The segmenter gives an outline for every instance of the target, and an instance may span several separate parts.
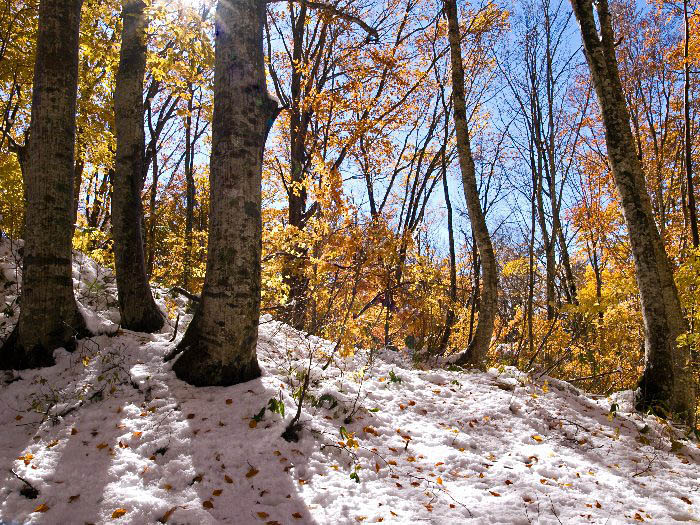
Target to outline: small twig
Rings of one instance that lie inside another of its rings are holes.
[[[195,294],[191,293],[184,289],[177,286],[173,286],[169,291],[170,294],[178,294],[184,296],[191,301],[196,302],[201,302],[201,297]]]
[[[366,374],[363,374],[353,404],[350,414],[345,418],[344,423],[348,424],[351,422],[355,414],[359,407],[358,407],[357,403],[360,397]],[[370,354],[370,361],[371,359],[371,352]],[[369,361],[368,364],[369,367]]]
[[[10,469],[10,472],[18,479],[24,483],[31,488],[34,489],[33,485],[25,479],[17,474],[13,469]]]
[[[179,323],[180,317],[180,312],[178,312],[176,319],[176,320],[172,337],[170,338],[169,342],[173,342],[177,336]]]
[[[634,473],[632,477],[636,477],[641,476],[641,475],[651,471],[653,464],[656,460],[658,455],[658,451],[656,448],[655,451],[652,457],[645,456],[648,461],[647,467],[638,472]]]
[[[399,474],[404,474],[411,479],[415,479],[426,483],[429,488],[440,492],[446,495],[455,503],[461,506],[469,513],[470,517],[473,517],[471,510],[463,503],[456,499],[448,492],[446,488],[440,485],[436,482],[432,480],[406,472],[398,470]],[[350,448],[331,443],[325,443],[321,445],[321,451],[325,448],[334,448],[346,453],[352,458],[354,463],[359,463],[359,456],[354,452]],[[372,448],[362,446],[357,447],[377,457],[382,460],[392,475],[396,471],[384,456]],[[328,434],[328,432],[315,430],[311,431],[320,434]]]
[[[550,502],[552,512],[556,518],[560,525],[563,525],[562,521],[560,519],[552,501],[550,496],[548,495]]]
[[[594,379],[617,373],[622,373],[622,369],[616,369],[611,371],[582,377],[569,379],[566,379],[567,382],[573,382]]]
[[[302,408],[305,397],[308,390],[310,379],[312,362],[313,350],[310,350],[309,355],[309,362],[302,387],[300,391],[299,398],[297,405],[297,410],[294,417],[286,427],[282,435],[285,440],[289,442],[294,441],[298,441],[298,433],[301,428],[298,422],[301,416]]]
[[[54,418],[62,418],[77,410],[83,406],[86,402],[90,402],[102,395],[106,387],[106,383],[101,389],[97,390],[90,395],[86,400],[81,400],[76,404],[72,406],[57,414],[51,415],[47,412],[47,416]],[[118,368],[120,367],[116,366],[109,369]]]
[[[10,469],[10,472],[18,479],[24,483],[26,487],[20,490],[20,494],[30,499],[35,499],[39,495],[39,491],[29,482],[25,479],[17,474],[14,470]]]

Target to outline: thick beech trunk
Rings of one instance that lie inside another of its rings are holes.
[[[194,385],[229,385],[253,379],[260,375],[256,352],[260,308],[262,223],[261,218],[261,186],[262,160],[267,133],[278,113],[277,104],[268,94],[265,81],[262,33],[266,12],[264,3],[258,0],[232,0],[218,3],[216,18],[216,45],[210,188],[211,196],[207,266],[200,306],[180,345],[183,354],[173,366],[178,377]]]
[[[622,202],[623,212],[628,229],[641,301],[645,335],[645,370],[641,380],[636,401],[637,408],[641,410],[652,409],[672,412],[675,416],[688,421],[692,419],[694,408],[694,396],[689,364],[689,348],[677,343],[677,338],[687,330],[673,276],[672,269],[653,218],[650,199],[646,188],[642,167],[636,152],[627,109],[619,75],[615,53],[615,43],[607,0],[598,0],[596,7],[600,28],[598,33],[591,0],[571,0],[575,15],[579,23],[592,80],[602,112],[609,160]]]
[[[132,330],[147,332],[159,330],[164,325],[164,318],[154,302],[146,272],[143,241],[143,213],[141,197],[145,160],[143,87],[146,63],[146,18],[144,14],[145,3],[140,0],[123,0],[123,25],[120,61],[116,79],[114,102],[115,106],[116,158],[112,200],[112,217],[116,275],[122,327]]]
[[[458,154],[462,177],[464,191],[474,239],[478,249],[482,264],[482,286],[478,322],[474,337],[457,363],[481,368],[485,366],[485,360],[492,338],[497,305],[498,281],[496,260],[481,204],[477,186],[474,162],[471,151],[466,109],[464,74],[461,52],[459,23],[456,0],[445,0],[445,11],[448,22],[448,34],[451,58],[453,102]]]
[[[32,368],[53,364],[52,350],[61,346],[70,347],[74,345],[75,336],[84,334],[85,325],[74,298],[72,281],[71,244],[73,215],[75,124],[78,74],[78,40],[82,0],[41,0],[40,4],[31,116],[31,136],[28,149],[28,161],[25,171],[25,190],[26,200],[22,298],[18,325],[0,351],[0,367],[5,368]]]

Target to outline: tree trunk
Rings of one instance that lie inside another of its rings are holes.
[[[475,166],[471,151],[466,109],[464,74],[461,52],[459,23],[456,0],[445,0],[445,12],[447,17],[452,71],[452,84],[454,108],[454,119],[456,131],[459,162],[462,174],[462,181],[474,239],[482,262],[483,283],[482,287],[478,322],[473,340],[469,344],[464,354],[458,359],[458,364],[483,368],[493,333],[497,302],[498,285],[497,266],[490,236],[482,209],[476,181]]]
[[[183,354],[173,366],[178,377],[196,386],[237,384],[258,377],[260,373],[256,352],[260,309],[262,225],[261,214],[261,185],[263,152],[268,132],[278,113],[277,103],[268,95],[265,80],[262,34],[266,12],[264,3],[257,0],[232,0],[218,3],[216,18],[214,101],[211,159],[211,196],[207,269],[199,308],[180,345]]]
[[[21,369],[53,365],[52,351],[60,346],[73,347],[76,335],[85,334],[85,323],[77,308],[72,283],[71,241],[74,182],[74,159],[80,13],[83,0],[41,0],[39,8],[39,20],[31,114],[31,134],[25,180],[26,208],[21,311],[17,326],[0,351],[0,367]]]
[[[543,158],[538,128],[536,128],[536,138],[535,142],[537,150],[537,161],[535,164],[533,152],[531,162],[532,178],[538,222],[542,237],[542,242],[545,254],[545,263],[546,277],[545,281],[546,293],[546,302],[547,320],[554,320],[556,297],[555,285],[556,273],[556,269],[554,237],[549,234],[543,196]],[[534,121],[538,127],[539,126],[537,117]]]
[[[689,366],[689,348],[677,343],[677,337],[686,332],[686,324],[681,309],[671,267],[654,220],[641,165],[636,153],[628,112],[620,80],[615,53],[615,43],[607,0],[598,0],[596,7],[600,28],[599,36],[594,16],[592,0],[571,0],[574,12],[580,26],[586,57],[602,114],[609,160],[622,202],[622,207],[630,238],[641,302],[645,337],[645,368],[636,397],[636,407],[641,410],[653,409],[668,412],[686,421],[692,420],[694,409],[694,395]]]
[[[534,306],[535,284],[536,265],[535,256],[536,215],[537,213],[535,204],[537,188],[533,183],[533,190],[531,207],[529,248],[528,253],[528,294],[526,306],[527,330],[528,356],[531,360],[534,355],[534,333],[533,328]]]
[[[159,169],[158,156],[154,154],[151,162],[152,176],[152,182],[149,191],[149,216],[147,230],[147,244],[146,271],[149,278],[153,273],[153,267],[155,262],[156,240],[157,212],[157,197],[158,185],[160,173]]]
[[[554,222],[553,227],[557,234],[557,237],[560,248],[562,265],[564,269],[565,283],[564,283],[566,299],[570,304],[578,305],[578,295],[575,279],[571,265],[567,242],[565,236],[564,231],[559,218],[559,205],[557,205],[554,215]]]
[[[692,165],[692,142],[689,93],[690,87],[689,44],[690,33],[688,9],[688,0],[684,0],[683,4],[684,20],[684,138],[685,170],[688,198],[688,210],[693,246],[696,250],[700,244],[700,235],[698,229],[697,213],[695,200],[693,176]]]
[[[293,46],[292,50],[293,68],[291,74],[290,141],[290,179],[288,201],[288,217],[290,226],[303,230],[305,226],[307,191],[304,185],[306,156],[305,146],[309,120],[308,109],[303,109],[302,81],[304,73],[303,54],[304,35],[306,30],[307,14],[306,4],[301,4],[295,21],[293,15],[293,4],[290,2],[290,12],[293,22]],[[304,274],[304,267],[308,261],[306,248],[302,246],[294,246],[295,255],[287,258],[285,268],[285,280],[289,288],[289,305],[288,318],[291,325],[300,330],[305,326],[307,304],[308,280]]]
[[[456,255],[453,224],[453,215],[448,186],[447,175],[446,149],[447,145],[447,125],[445,128],[445,143],[441,154],[442,162],[442,177],[444,197],[447,211],[447,219],[449,246],[450,266],[450,304],[447,311],[444,329],[438,347],[438,354],[443,355],[447,349],[452,330],[455,320],[454,306],[457,301]]]
[[[189,90],[190,96],[188,103],[188,113],[185,120],[185,159],[186,199],[186,209],[185,232],[184,240],[185,244],[182,279],[184,289],[188,288],[191,271],[192,250],[193,244],[192,238],[193,230],[195,199],[195,186],[193,168],[194,156],[192,134],[192,117],[194,90],[190,84]]]
[[[143,241],[143,213],[141,197],[145,158],[143,87],[146,63],[146,18],[144,14],[145,3],[141,0],[123,0],[123,26],[119,68],[117,73],[114,100],[115,107],[116,157],[112,202],[112,217],[116,276],[122,327],[132,330],[147,332],[159,330],[164,325],[164,318],[154,302],[146,272]]]
[[[552,22],[549,10],[550,5],[548,0],[544,6],[546,50],[546,72],[547,124],[547,140],[546,147],[547,159],[546,170],[552,218],[552,241],[553,249],[558,241],[560,249],[561,261],[564,271],[564,279],[563,286],[566,299],[568,303],[578,305],[577,292],[575,280],[571,266],[568,248],[560,217],[561,205],[561,197],[557,184],[557,164],[555,158],[557,154],[556,140],[558,132],[555,122],[555,115],[557,111],[555,99],[555,89],[560,75],[554,73],[553,61],[558,45],[552,41]],[[562,187],[565,183],[566,172],[562,176]],[[557,42],[562,33],[553,36]]]
[[[547,164],[545,144],[543,138],[542,123],[542,111],[539,99],[538,87],[541,81],[538,77],[537,55],[530,50],[530,43],[528,38],[525,49],[526,62],[531,59],[532,63],[527,66],[530,71],[528,75],[530,102],[530,120],[532,124],[532,129],[530,143],[530,162],[532,181],[537,213],[538,224],[541,232],[543,248],[545,253],[545,263],[546,277],[545,281],[546,293],[546,302],[547,320],[553,320],[555,312],[555,286],[556,270],[554,233],[550,236],[548,229],[546,213],[543,196],[544,188],[544,174]]]
[[[85,162],[79,145],[78,144],[76,155],[74,170],[74,184],[72,210],[72,217],[71,240],[72,238],[77,224],[79,204],[80,191],[82,184],[82,180]]]

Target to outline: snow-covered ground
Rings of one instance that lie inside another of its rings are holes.
[[[155,290],[160,306],[181,314],[179,336],[171,343],[173,321],[160,334],[146,335],[118,329],[113,276],[87,259],[77,255],[74,273],[77,295],[94,329],[113,333],[84,340],[73,354],[57,349],[55,367],[0,375],[0,523],[111,523],[230,524],[471,523],[669,523],[698,520],[700,453],[695,442],[680,440],[680,433],[653,418],[630,414],[629,395],[595,400],[565,383],[545,378],[533,380],[511,368],[485,373],[415,369],[403,352],[360,352],[348,360],[334,355],[332,345],[264,317],[257,350],[264,376],[251,382],[227,388],[194,388],[178,380],[163,359],[182,334],[182,328],[189,319],[184,299],[167,299],[163,290]],[[286,442],[281,435],[297,409],[292,394],[298,388],[311,356],[311,399],[304,404],[299,442]],[[5,303],[11,304],[16,292],[14,264],[7,242],[0,247]],[[261,412],[273,398],[284,402],[285,413]],[[8,308],[5,329],[16,317]]]

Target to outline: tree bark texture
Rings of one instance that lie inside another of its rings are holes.
[[[683,105],[684,115],[684,148],[686,180],[688,196],[688,211],[693,247],[697,249],[700,245],[700,237],[698,225],[693,176],[692,161],[692,141],[691,126],[690,103],[690,76],[689,53],[689,45],[690,33],[688,7],[688,0],[683,0],[684,24],[684,101]]]
[[[308,17],[306,4],[301,4],[295,20],[293,14],[293,4],[290,3],[290,14],[293,20],[292,41],[292,56],[294,67],[291,74],[290,125],[290,178],[288,198],[289,203],[288,212],[289,225],[302,231],[305,227],[306,221],[307,190],[304,185],[306,172],[306,138],[311,117],[311,110],[303,108],[303,97],[302,88],[304,52],[304,39]],[[308,261],[308,249],[302,246],[294,246],[298,255],[288,257],[285,266],[285,281],[289,288],[288,322],[297,329],[304,330],[308,303],[308,280],[304,273],[304,268]]]
[[[28,148],[28,160],[25,172],[25,192],[26,200],[22,295],[19,323],[0,351],[0,367],[5,368],[33,368],[53,364],[52,350],[62,346],[72,348],[76,337],[85,334],[85,323],[78,310],[73,291],[71,249],[73,215],[74,163],[78,69],[79,30],[82,0],[41,0],[39,8],[39,20],[31,114],[31,135]]]
[[[143,241],[143,211],[141,197],[145,160],[145,150],[143,88],[146,64],[146,28],[145,3],[140,0],[123,0],[123,24],[120,60],[116,78],[114,101],[115,108],[116,158],[112,200],[112,216],[116,277],[122,327],[127,329],[145,332],[152,332],[160,329],[164,323],[164,318],[154,301],[147,277]]]
[[[609,161],[622,202],[622,207],[629,234],[640,294],[645,337],[645,368],[637,395],[636,404],[638,409],[669,411],[677,417],[689,421],[694,413],[694,395],[689,365],[689,348],[678,343],[677,338],[687,330],[673,276],[672,269],[655,223],[642,169],[635,147],[615,54],[615,43],[607,0],[598,0],[596,7],[600,28],[600,34],[597,29],[591,0],[570,0],[582,34],[585,54],[603,117]]]
[[[262,34],[266,14],[264,1],[256,0],[231,0],[218,3],[216,17],[214,111],[212,127],[211,188],[207,266],[201,301],[197,312],[180,345],[183,353],[173,366],[178,377],[196,386],[236,384],[258,377],[260,373],[256,352],[260,308],[262,223],[261,218],[261,184],[263,152],[268,132],[278,113],[277,103],[268,95],[265,79]]]
[[[448,22],[448,36],[450,47],[453,101],[458,154],[465,197],[474,239],[482,262],[482,286],[478,322],[473,339],[469,344],[466,351],[458,360],[458,364],[483,368],[492,338],[497,304],[498,282],[496,259],[479,196],[476,179],[475,166],[471,151],[466,108],[464,74],[461,52],[458,12],[456,0],[445,0],[445,11]]]

